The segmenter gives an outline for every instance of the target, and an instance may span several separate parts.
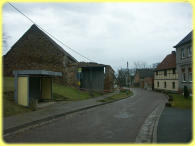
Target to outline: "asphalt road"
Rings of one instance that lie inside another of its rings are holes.
[[[136,93],[132,97],[112,103],[90,109],[59,118],[59,119],[49,124],[44,125],[28,130],[22,132],[15,135],[11,135],[4,138],[6,142],[53,142],[63,142],[70,143],[68,142],[81,143],[95,143],[99,142],[106,143],[106,142],[113,143],[120,143],[135,142],[138,133],[142,125],[147,117],[154,109],[158,104],[162,103],[165,97],[162,94],[154,92],[141,89],[134,89]]]

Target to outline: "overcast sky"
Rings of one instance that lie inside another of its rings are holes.
[[[71,47],[85,56],[99,63],[108,64],[112,66],[116,72],[117,68],[126,67],[126,62],[128,61],[130,67],[133,67],[133,63],[138,61],[145,62],[149,65],[154,63],[161,62],[167,54],[174,50],[173,46],[175,45],[192,30],[192,6],[188,3],[11,3],[36,22],[40,26]],[[3,50],[4,55],[9,49],[30,27],[32,23],[19,13],[12,8],[8,3],[3,6],[3,31],[9,36],[8,43],[8,48]],[[62,47],[79,61],[87,61],[87,60],[74,53],[56,41]]]

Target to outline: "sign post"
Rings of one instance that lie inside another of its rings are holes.
[[[79,94],[80,96],[80,88],[81,82],[80,82],[82,70],[82,68],[78,68],[78,84]]]

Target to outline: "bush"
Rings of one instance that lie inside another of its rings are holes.
[[[173,96],[172,95],[168,95],[169,97],[168,101],[169,99],[169,101],[173,101]]]
[[[189,97],[189,92],[187,86],[184,86],[184,97],[187,98]]]

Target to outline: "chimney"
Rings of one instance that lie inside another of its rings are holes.
[[[176,51],[172,51],[172,54],[176,54]]]

